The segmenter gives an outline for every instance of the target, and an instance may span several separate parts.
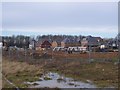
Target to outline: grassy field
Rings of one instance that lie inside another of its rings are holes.
[[[41,66],[31,65],[27,64],[29,63],[24,62],[12,61],[7,60],[9,59],[3,58],[2,67],[3,70],[2,71],[3,74],[7,79],[13,83],[18,87],[25,88],[23,87],[28,87],[28,85],[26,84],[23,83],[25,82],[29,82],[27,81],[31,82],[35,81],[39,79],[40,75],[42,75],[43,69],[42,71]],[[6,87],[4,88],[8,87],[9,88],[14,86],[11,86],[3,77],[3,88]]]
[[[9,56],[7,54],[3,55],[3,66],[2,64],[3,69],[3,73],[6,77],[9,80],[15,84],[19,87],[27,87],[29,86],[25,84],[22,82],[29,81],[31,82],[37,80],[43,73],[44,72],[48,72],[50,71],[57,72],[66,76],[71,77],[77,80],[82,80],[80,81],[86,82],[89,80],[90,80],[96,85],[99,87],[118,87],[118,64],[115,63],[118,62],[118,53],[96,53],[97,57],[96,55],[96,58],[89,60],[88,57],[87,58],[83,58],[82,55],[85,57],[85,56],[88,56],[88,54],[66,54],[61,53],[55,54],[55,52],[52,60],[50,55],[43,56],[45,57],[40,56],[39,58],[35,59],[31,59],[31,56],[28,55],[26,59],[21,53],[18,59],[15,53],[12,58],[9,58]],[[11,87],[8,83],[3,80],[3,87]],[[95,53],[93,53],[94,55],[95,55]],[[100,57],[102,58],[99,58]]]
[[[65,63],[65,61],[62,60],[59,61],[56,61],[50,64],[47,64],[45,68],[46,70],[50,70],[56,72],[64,74],[66,76],[74,78],[77,80],[78,80],[82,81],[87,82],[87,80],[90,80],[99,87],[111,87],[109,86],[117,87],[118,81],[118,67],[114,65],[115,64],[109,62],[105,63],[101,62],[97,63],[99,62],[93,62],[89,63],[83,62],[84,63],[77,61],[79,60],[73,61],[65,60],[69,63]],[[59,63],[59,66],[57,66],[57,63]]]

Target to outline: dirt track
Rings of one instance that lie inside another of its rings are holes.
[[[102,52],[104,53],[98,52],[91,52],[90,54],[88,53],[81,54],[79,53],[69,54],[62,52],[53,52],[53,56],[56,57],[64,57],[75,58],[79,58],[88,59],[90,55],[90,58],[97,59],[114,59],[118,58],[118,52]],[[51,53],[50,52],[50,54],[51,54]]]

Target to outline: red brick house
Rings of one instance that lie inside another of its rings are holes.
[[[51,44],[49,41],[45,40],[41,45],[41,48],[51,48],[52,45]]]

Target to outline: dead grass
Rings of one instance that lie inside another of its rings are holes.
[[[3,58],[2,67],[3,73],[8,74],[14,74],[18,72],[18,71],[21,72],[27,71],[25,72],[29,71],[27,72],[36,71],[40,71],[41,70],[39,66],[36,67],[35,65],[29,65],[29,64],[25,62],[20,62],[14,61],[4,60]]]
[[[60,73],[61,73],[69,77],[75,78],[76,80],[80,80],[86,82],[86,80],[90,80],[99,87],[108,87],[112,86],[114,87],[118,87],[118,65],[114,65],[114,63],[112,62],[93,62],[91,63],[81,62],[78,60],[70,60],[72,61],[68,60],[66,62],[66,59],[62,60],[60,60],[54,61],[46,65],[45,69],[48,70],[54,71]]]
[[[38,79],[42,73],[43,72],[40,66],[32,65],[27,64],[29,63],[24,62],[10,61],[6,59],[3,59],[2,67],[3,71],[2,72],[6,77],[6,78],[15,84],[16,86],[21,87],[27,87],[27,85],[26,85],[22,82],[29,81],[33,81],[38,80]],[[7,82],[3,80],[3,85],[1,86],[6,87],[11,87]]]
[[[22,81],[33,81],[38,79],[37,75],[38,76],[40,76],[41,72],[46,71],[53,71],[64,74],[65,75],[69,77],[75,78],[75,79],[83,81],[90,80],[94,83],[99,87],[106,87],[111,86],[118,87],[118,65],[114,65],[114,61],[115,63],[118,59],[118,52],[104,53],[91,53],[91,58],[92,58],[96,61],[88,63],[88,57],[89,57],[88,53],[84,54],[67,54],[62,52],[60,53],[53,53],[53,60],[45,59],[46,58],[31,59],[31,55],[30,57],[28,54],[27,59],[24,59],[24,56],[21,54],[20,58],[17,58],[17,55],[13,54],[15,55],[9,61],[7,58],[3,58],[3,72],[9,80],[10,80],[16,84],[20,87],[28,87],[22,83],[24,82]],[[5,57],[8,54],[4,54]],[[102,60],[105,62],[99,62],[102,61]],[[49,53],[50,55],[52,54],[50,53]],[[46,65],[45,63],[46,60]],[[3,86],[5,86],[4,84]],[[99,58],[99,61],[98,60]],[[105,61],[106,60],[108,61]]]

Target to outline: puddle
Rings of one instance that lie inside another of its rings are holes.
[[[32,85],[31,88],[46,88],[44,87],[53,88],[96,88],[96,86],[91,83],[93,82],[89,83],[84,83],[80,81],[74,81],[74,79],[65,77],[62,75],[57,74],[59,73],[55,73],[49,72],[51,73],[46,73],[48,74],[44,75],[41,77],[39,77],[41,78],[37,81],[31,83],[29,82],[27,83]]]

